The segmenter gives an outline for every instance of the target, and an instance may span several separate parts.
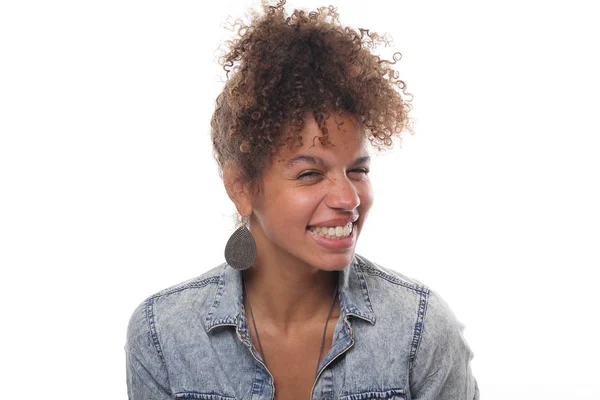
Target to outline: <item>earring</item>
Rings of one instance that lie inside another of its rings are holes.
[[[237,229],[231,236],[227,242],[224,253],[227,263],[236,270],[244,270],[250,268],[254,263],[256,259],[256,252],[257,254],[256,244],[251,233],[245,225]]]

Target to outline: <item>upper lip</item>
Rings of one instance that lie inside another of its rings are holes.
[[[354,215],[356,216],[346,217],[341,217],[332,219],[314,224],[308,225],[312,227],[323,226],[330,227],[339,226],[343,226],[351,222],[353,223],[356,222],[359,217],[358,215]]]

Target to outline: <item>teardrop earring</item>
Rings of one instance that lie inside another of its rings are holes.
[[[257,250],[255,241],[251,233],[245,224],[233,233],[227,242],[224,253],[226,261],[231,267],[237,270],[244,270],[250,268],[255,263]]]

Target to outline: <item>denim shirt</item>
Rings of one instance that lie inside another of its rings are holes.
[[[469,364],[473,354],[462,335],[463,327],[440,296],[422,284],[355,254],[352,263],[339,273],[340,316],[334,331],[332,346],[320,363],[317,376],[312,389],[311,400],[364,400],[371,399],[466,400],[479,399],[479,391]],[[197,278],[164,290],[150,297],[137,307],[130,320],[125,348],[128,395],[130,400],[198,399],[205,400],[263,400],[275,398],[274,380],[251,341],[243,305],[241,272],[224,263]]]

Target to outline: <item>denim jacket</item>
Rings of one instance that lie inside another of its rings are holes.
[[[355,253],[352,263],[339,273],[340,316],[336,325],[331,348],[320,363],[310,400],[365,400],[369,399],[460,400],[479,399],[479,391],[469,364],[473,354],[462,334],[463,327],[440,296],[419,282],[382,267]],[[130,320],[125,348],[128,395],[130,400],[200,399],[205,400],[258,400],[275,399],[273,379],[251,341],[243,306],[241,273],[224,263],[196,278],[164,290],[150,297],[137,307]]]

